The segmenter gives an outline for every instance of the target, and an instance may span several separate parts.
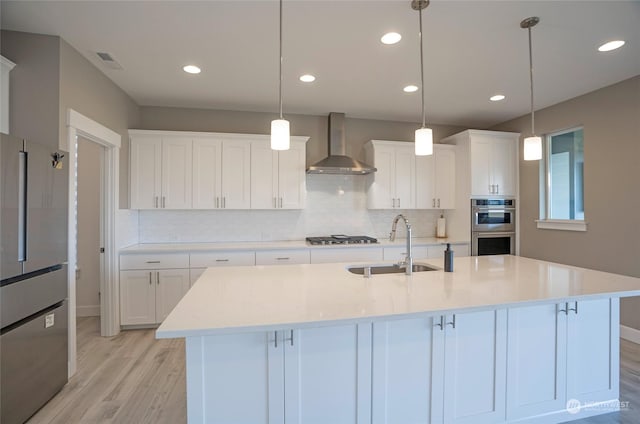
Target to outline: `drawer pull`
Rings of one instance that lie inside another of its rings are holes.
[[[290,258],[288,257],[278,257],[275,259],[280,260],[290,260]]]
[[[229,259],[217,259],[214,261],[219,262],[229,262]]]
[[[158,264],[162,262],[158,260],[154,261],[146,261],[146,263],[151,264]]]

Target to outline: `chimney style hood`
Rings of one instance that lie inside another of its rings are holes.
[[[362,175],[371,173],[376,171],[376,168],[365,163],[361,162],[346,155],[346,141],[344,125],[345,114],[333,112],[329,114],[329,123],[328,127],[329,139],[329,156],[306,169],[308,174],[331,174],[354,175]]]

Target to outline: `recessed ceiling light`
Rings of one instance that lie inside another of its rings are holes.
[[[194,65],[185,65],[183,68],[184,71],[191,74],[199,74],[201,71],[202,70],[198,67]]]
[[[405,92],[410,93],[418,91],[419,88],[417,86],[413,85],[409,85],[403,88],[404,93]]]
[[[610,41],[606,43],[605,43],[598,47],[598,51],[602,52],[606,52],[611,51],[617,49],[621,47],[625,44],[625,40],[613,40],[615,41]]]
[[[311,82],[315,81],[316,77],[310,74],[305,74],[299,77],[300,81],[305,82]]]
[[[389,45],[398,43],[401,40],[402,36],[398,33],[394,32],[390,32],[385,34],[381,37],[381,43]]]
[[[499,94],[498,94],[490,97],[490,100],[496,102],[496,101],[500,101],[506,98],[504,97],[506,96]]]

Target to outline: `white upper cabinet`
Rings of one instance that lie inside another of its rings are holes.
[[[455,165],[456,159],[455,146],[434,144],[434,150],[433,155],[425,156],[416,156],[416,209],[455,209],[455,198],[456,172]]]
[[[464,183],[460,185],[463,189],[464,194],[470,197],[505,196],[518,196],[518,145],[519,133],[473,130],[467,130],[442,140],[442,143],[459,145],[457,162],[460,166],[457,171],[461,178],[464,178]]]
[[[366,162],[376,167],[377,171],[369,175],[368,194],[368,209],[416,209],[416,164],[413,144],[403,142],[372,140],[365,145]]]
[[[300,209],[304,208],[306,189],[305,165],[306,161],[306,138],[292,139],[290,149],[285,151],[275,151],[271,150],[268,139],[251,141],[251,209]]]
[[[130,176],[131,209],[303,209],[306,190],[305,179],[306,145],[307,137],[292,137],[291,150],[275,152],[269,148],[269,135],[257,135],[163,131],[130,130],[131,147]]]

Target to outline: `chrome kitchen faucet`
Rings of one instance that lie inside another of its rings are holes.
[[[398,214],[393,221],[392,228],[389,239],[391,241],[395,240],[397,225],[399,220],[402,219],[405,225],[407,234],[407,243],[406,248],[405,259],[400,261],[397,266],[405,269],[405,275],[412,275],[413,266],[412,249],[412,244],[411,240],[412,234],[411,226],[407,218],[402,215],[403,214]]]

